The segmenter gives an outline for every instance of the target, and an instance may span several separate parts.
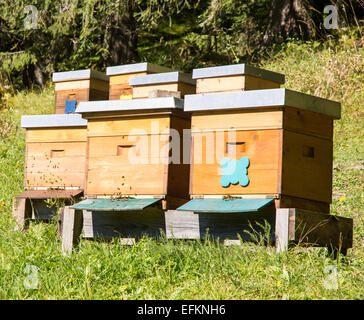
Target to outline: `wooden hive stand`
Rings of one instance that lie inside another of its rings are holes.
[[[243,230],[248,230],[249,223],[268,221],[278,250],[286,249],[289,241],[327,246],[345,253],[347,249],[352,247],[352,219],[330,216],[330,207],[332,191],[333,131],[333,119],[340,119],[340,104],[335,102],[286,89],[279,89],[279,83],[284,83],[284,76],[244,65],[238,65],[195,70],[193,74],[197,82],[197,90],[200,94],[186,96],[184,111],[192,114],[191,123],[192,128],[191,149],[190,193],[191,201],[175,210],[171,210],[166,213],[167,236],[179,238],[204,238],[208,228],[210,236],[231,239],[244,238]],[[205,79],[213,79],[212,83]]]
[[[69,253],[78,240],[82,229],[84,238],[107,238],[118,237],[130,239],[137,239],[145,235],[156,237],[160,235],[161,230],[165,231],[164,210],[175,209],[188,201],[189,175],[189,164],[183,164],[181,160],[183,155],[182,144],[178,146],[176,156],[171,151],[172,137],[183,135],[183,129],[190,129],[190,116],[183,111],[183,100],[172,96],[166,97],[81,103],[75,111],[88,120],[87,141],[87,161],[85,195],[87,199],[64,209],[63,240],[63,251]],[[175,161],[169,162],[170,157]]]
[[[57,205],[49,208],[45,202],[46,199],[60,200],[69,205],[83,194],[84,177],[86,161],[86,146],[87,120],[82,119],[80,115],[71,114],[67,115],[63,114],[57,115],[47,115],[23,116],[21,122],[21,126],[26,129],[26,151],[24,181],[25,191],[21,194],[14,198],[13,209],[13,215],[17,221],[19,229],[23,230],[27,228],[30,219],[45,220],[53,219],[57,212]]]
[[[83,70],[60,72],[53,73],[52,80],[55,85],[55,114],[74,113],[75,109],[80,102],[100,100],[107,100],[109,95],[109,79],[104,73],[88,69],[87,70]]]

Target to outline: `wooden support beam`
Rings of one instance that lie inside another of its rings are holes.
[[[25,231],[29,226],[29,222],[32,216],[32,210],[30,200],[25,198],[14,198],[13,201],[13,205],[12,214],[15,219],[17,223],[16,230],[23,231]]]
[[[63,212],[63,217],[62,240],[62,250],[64,254],[71,254],[74,246],[78,244],[82,230],[83,222],[83,212],[79,210],[72,209],[68,206],[65,206]]]
[[[353,219],[346,218],[299,209],[294,208],[276,209],[276,224],[275,228],[276,242],[276,248],[277,252],[281,252],[287,250],[290,241],[300,244],[305,244],[315,246],[324,246],[328,247],[330,251],[339,252],[343,254],[347,254],[347,249],[352,248],[353,242]]]

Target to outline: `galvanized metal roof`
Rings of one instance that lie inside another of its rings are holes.
[[[144,63],[129,64],[116,66],[107,67],[106,71],[106,75],[108,76],[124,74],[127,74],[143,72],[157,73],[168,72],[172,71],[172,69],[154,64],[146,62],[142,62]]]
[[[95,79],[105,81],[109,81],[109,80],[105,73],[89,69],[84,69],[86,70],[77,70],[73,71],[57,72],[53,73],[52,77],[52,81],[54,82],[73,81],[78,80],[82,80]]]
[[[27,115],[21,117],[21,128],[38,128],[59,127],[86,127],[88,122],[87,120],[82,118],[81,114],[54,114],[50,115]]]
[[[197,79],[219,77],[237,75],[248,75],[259,78],[283,84],[285,83],[285,76],[282,74],[262,69],[248,65],[244,64],[237,64],[235,65],[231,65],[194,69],[193,72],[192,79]]]
[[[193,199],[188,202],[177,209],[181,211],[188,211],[210,213],[241,213],[254,212],[258,211],[269,204],[275,199],[271,198],[263,198],[259,199],[256,198],[252,199],[233,199],[229,200],[221,199]]]
[[[189,74],[181,72],[165,72],[167,73],[149,74],[150,75],[134,76],[130,77],[129,84],[132,86],[137,86],[157,84],[181,82],[193,85],[196,85],[196,80],[192,79],[191,74]]]
[[[124,100],[110,100],[100,101],[84,102],[80,102],[76,110],[76,113],[82,113],[111,112],[121,111],[139,110],[162,109],[183,109],[184,104],[183,100],[175,97],[163,97],[159,98],[136,99]]]
[[[255,108],[278,107],[292,107],[322,114],[338,119],[341,117],[341,104],[338,102],[282,88],[278,89],[252,90],[248,91],[234,92],[211,93],[207,94],[186,95],[185,98],[184,110],[192,112],[195,111],[221,110],[238,109]]]
[[[159,202],[162,199],[140,199],[142,198],[134,199],[87,199],[80,202],[72,206],[71,208],[79,210],[98,211],[134,211],[143,210],[143,209]]]

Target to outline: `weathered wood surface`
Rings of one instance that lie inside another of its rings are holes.
[[[83,215],[82,211],[72,209],[68,206],[64,207],[63,216],[62,240],[62,252],[68,255],[72,253],[73,247],[77,245],[79,241],[82,230],[83,222]]]
[[[25,231],[29,226],[29,222],[32,216],[32,210],[31,205],[29,200],[24,198],[14,198],[13,201],[13,205],[12,214],[16,221],[16,230],[23,231]]]
[[[295,133],[290,131],[284,130],[283,135],[282,181],[282,188],[281,193],[285,195],[324,202],[331,203],[332,189],[332,172],[333,150],[333,145],[332,141],[311,136]]]
[[[288,247],[290,242],[301,244],[306,244],[316,246],[325,246],[343,253],[346,254],[348,248],[352,248],[353,242],[353,220],[351,219],[299,209],[291,208],[287,208],[283,209],[277,209],[276,214],[276,224],[275,228],[276,242],[276,247],[278,252],[285,251]]]
[[[141,211],[115,212],[98,212],[84,211],[83,216],[83,238],[101,238],[108,239],[116,237],[138,239],[144,236],[157,237],[161,237],[161,232],[165,233],[165,227],[164,210],[157,208],[147,208]]]
[[[203,239],[207,237],[223,240],[227,239],[232,240],[239,240],[240,237],[243,240],[250,241],[254,240],[249,233],[253,233],[259,238],[259,234],[263,235],[263,230],[257,223],[264,225],[264,221],[267,221],[272,227],[271,231],[273,232],[274,221],[275,217],[274,213],[274,209],[271,207],[260,212],[254,213],[196,213],[189,211],[168,210],[165,215],[166,223],[166,234],[167,238],[186,239]]]

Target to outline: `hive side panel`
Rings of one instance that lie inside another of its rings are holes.
[[[108,100],[109,96],[109,83],[106,81],[104,81],[92,79],[90,85],[90,95],[89,100],[92,101],[104,100]]]
[[[284,113],[284,129],[292,131],[309,135],[313,135],[319,137],[331,140],[333,139],[333,119],[330,117],[316,113],[311,112],[292,108],[285,108]]]
[[[283,158],[282,163],[283,167],[282,178],[282,194],[284,195],[319,201],[327,203],[331,203],[332,185],[332,169],[333,145],[332,141],[311,136],[296,133],[284,130],[283,137]]]
[[[247,90],[258,90],[269,89],[280,88],[280,84],[276,82],[246,75],[245,78],[245,84],[244,89]]]
[[[177,91],[181,92],[181,96],[184,97],[185,95],[196,94],[196,85],[187,84],[182,82],[179,82]]]
[[[173,116],[171,118],[171,129],[175,129],[175,135],[172,135],[172,140],[170,143],[170,147],[171,151],[170,155],[173,163],[169,164],[168,181],[167,180],[168,186],[168,195],[179,198],[188,199],[189,195],[189,183],[190,165],[186,160],[186,155],[190,154],[190,144],[183,144],[184,131],[190,129],[191,125],[191,121],[190,118],[184,118]],[[189,139],[189,135],[184,138]]]
[[[251,131],[221,132],[193,133],[193,159],[191,172],[193,172],[193,180],[191,184],[191,193],[194,195],[214,195],[237,194],[277,194],[278,186],[278,177],[280,166],[280,130],[251,130]],[[219,183],[223,173],[220,163],[223,157],[239,160],[243,156],[249,157],[250,165],[248,169],[249,184],[244,187],[239,184],[235,185],[232,184],[228,187],[224,187]]]
[[[75,142],[71,143],[57,142],[40,143],[34,142],[32,143],[27,143],[27,153],[25,169],[25,186],[30,188],[39,187],[50,187],[54,188],[59,187],[78,187],[82,188],[84,184],[84,179],[86,155],[86,142]]]

